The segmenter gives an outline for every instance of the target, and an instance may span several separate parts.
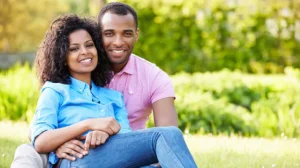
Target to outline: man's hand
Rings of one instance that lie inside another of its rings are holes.
[[[81,139],[85,139],[85,142],[84,147],[85,151],[89,151],[90,147],[92,148],[96,148],[95,147],[105,143],[109,136],[109,134],[103,131],[93,131],[89,132],[86,136],[81,137]]]
[[[59,158],[67,159],[73,161],[77,160],[76,159],[76,157],[81,158],[88,153],[88,152],[84,150],[84,145],[80,140],[74,139],[66,142],[58,148],[57,147],[56,154],[58,157]]]
[[[95,131],[103,131],[109,134],[109,135],[113,135],[119,132],[121,127],[120,126],[116,119],[111,117],[106,117],[108,118],[100,118],[88,119],[89,129]]]

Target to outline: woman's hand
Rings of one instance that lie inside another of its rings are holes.
[[[86,136],[82,136],[81,139],[85,139],[84,149],[85,151],[89,151],[90,147],[92,148],[96,148],[95,147],[105,143],[109,136],[110,135],[106,132],[102,131],[93,131],[89,132]]]
[[[110,117],[106,117],[108,118],[97,118],[85,120],[88,122],[89,126],[89,130],[98,131],[103,131],[110,135],[112,135],[116,134],[120,131],[120,127],[121,128],[119,124],[116,120],[117,119]]]
[[[76,157],[81,158],[85,155],[89,153],[88,152],[84,150],[84,145],[80,140],[74,139],[66,142],[58,148],[57,147],[56,154],[58,157],[59,158],[67,159],[73,161],[77,160],[76,159]]]

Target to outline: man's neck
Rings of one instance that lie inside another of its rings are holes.
[[[112,69],[114,73],[115,74],[116,74],[123,70],[125,66],[126,66],[128,62],[125,64],[114,64],[112,65]]]

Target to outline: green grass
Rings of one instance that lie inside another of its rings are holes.
[[[285,137],[273,139],[255,138],[230,137],[222,136],[186,136],[186,139],[189,146],[199,167],[212,168],[267,168],[272,167],[285,168],[300,167],[300,154],[299,150],[300,146],[300,141],[296,139],[288,139]]]
[[[14,156],[15,148],[16,150],[17,146],[23,143],[29,143],[29,141],[27,137],[28,129],[28,125],[24,123],[23,123],[2,122],[4,121],[0,122],[0,168],[9,168]]]
[[[185,135],[185,138],[190,149],[197,163],[198,167],[211,168],[274,168],[272,167],[281,168],[300,168],[300,139],[289,139],[283,135],[282,137],[273,139],[255,138],[246,138],[231,136],[233,137],[219,136],[197,136]],[[14,152],[18,145],[24,143],[28,143],[27,136],[28,124],[22,123],[2,122],[0,124],[0,168],[8,168],[13,160]]]

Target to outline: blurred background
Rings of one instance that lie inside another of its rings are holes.
[[[279,136],[298,137],[300,133],[300,62],[300,0],[176,0],[122,0],[136,9],[139,17],[140,38],[134,49],[134,53],[154,63],[169,74],[174,82],[177,98],[175,102],[179,118],[179,126],[186,134],[236,134],[244,136],[274,137]],[[84,16],[96,16],[103,5],[112,1],[106,0],[45,0],[41,1],[31,0],[0,0],[0,120],[30,121],[34,113],[35,107],[39,93],[38,85],[32,64],[34,59],[36,50],[52,20],[61,14],[74,13]],[[150,120],[149,127],[154,124]]]

